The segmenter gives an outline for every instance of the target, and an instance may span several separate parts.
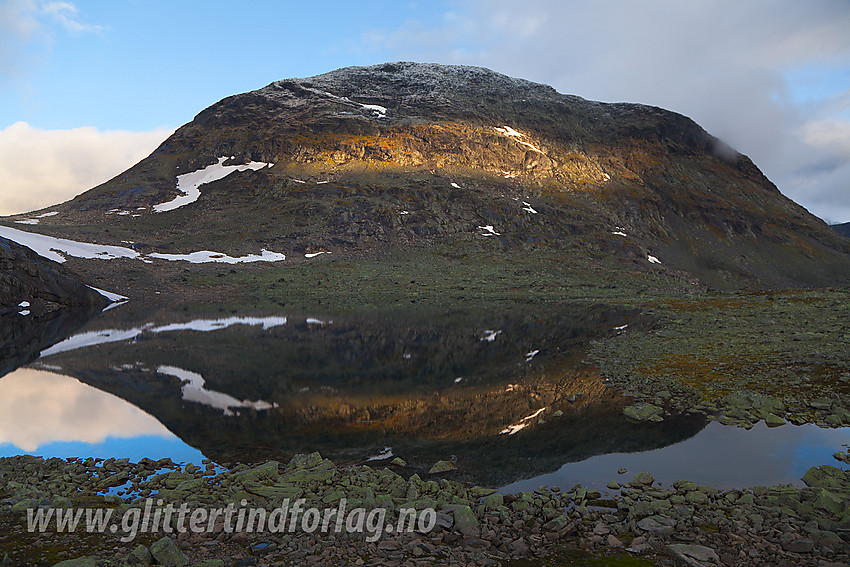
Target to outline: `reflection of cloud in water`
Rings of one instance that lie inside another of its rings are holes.
[[[277,405],[262,401],[239,400],[227,394],[205,389],[205,379],[199,374],[180,368],[169,366],[161,366],[156,369],[158,373],[176,377],[183,381],[182,392],[183,400],[198,403],[222,410],[227,417],[234,415],[230,408],[247,408],[259,411],[271,409]]]
[[[155,418],[122,399],[84,384],[73,378],[48,372],[25,368],[16,370],[0,379],[0,443],[10,443],[30,453],[46,443],[65,441],[76,441],[90,443],[99,443],[110,437],[126,438],[149,435],[172,439],[172,434]]]

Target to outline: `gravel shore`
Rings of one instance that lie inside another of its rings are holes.
[[[122,566],[126,565],[215,566],[284,565],[492,565],[503,564],[544,565],[570,565],[617,564],[630,565],[671,565],[836,566],[850,563],[850,472],[829,464],[811,469],[802,477],[806,487],[782,486],[722,491],[683,480],[662,488],[649,473],[640,472],[622,485],[610,483],[614,496],[603,500],[600,493],[578,486],[567,492],[543,487],[533,492],[506,494],[441,478],[441,474],[410,475],[399,459],[387,467],[339,466],[315,453],[295,456],[287,465],[272,461],[257,465],[238,465],[226,471],[207,462],[205,468],[150,460],[43,459],[25,456],[0,459],[0,478],[3,488],[0,512],[5,533],[0,539],[1,565]],[[272,511],[298,500],[303,509],[338,510],[350,520],[354,509],[386,510],[383,524],[366,522],[363,532],[335,531],[335,517],[324,531],[305,532],[302,515],[290,533],[288,521],[276,524],[284,533],[272,533]],[[27,532],[27,509],[111,509],[116,527],[101,534],[59,532],[52,523],[43,534]],[[188,519],[180,523],[176,514],[153,529],[141,530],[131,539],[118,518],[141,518],[147,508],[168,506],[192,511],[233,505],[233,516],[227,523],[223,517],[201,523],[203,530],[188,529]],[[261,530],[238,524],[239,513],[263,508],[268,524]],[[409,530],[390,531],[402,508],[415,509]]]

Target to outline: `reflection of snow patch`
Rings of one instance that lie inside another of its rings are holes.
[[[379,117],[383,117],[387,114],[387,110],[385,107],[378,105],[364,104],[359,105],[364,109],[371,110],[381,116]]]
[[[502,330],[484,330],[484,336],[479,339],[482,341],[493,342],[498,335],[502,333]]]
[[[262,326],[264,330],[286,324],[286,317],[267,317],[263,318],[249,317],[231,317],[226,319],[207,319],[195,320],[183,323],[176,323],[155,327],[151,324],[140,327],[123,330],[111,329],[81,333],[70,337],[41,352],[39,357],[44,357],[81,348],[134,339],[146,331],[154,333],[181,331],[190,331],[209,332],[224,329],[234,325]]]
[[[102,312],[104,312],[128,303],[128,301],[117,301],[119,302],[115,302],[111,303],[102,310]]]
[[[23,308],[30,307],[30,302],[26,301],[23,301],[19,303],[18,306],[19,307]]]
[[[54,216],[59,214],[57,210],[53,212],[49,212],[38,215],[34,218],[39,219]]]
[[[263,318],[251,317],[231,317],[226,319],[207,319],[195,320],[184,323],[176,323],[153,328],[150,331],[154,333],[193,330],[191,331],[209,332],[224,329],[236,325],[261,326],[265,330],[287,324],[287,317],[267,317]]]
[[[463,379],[463,377],[457,377],[456,379],[455,377],[454,383],[460,383]]]
[[[461,188],[457,183],[453,182],[452,181],[451,186],[454,188],[460,189]]]
[[[383,451],[378,454],[379,455],[372,456],[366,459],[366,462],[379,461],[386,460],[393,457],[394,455],[391,447],[385,447]]]
[[[196,201],[200,196],[200,186],[226,177],[235,171],[258,170],[270,164],[259,162],[252,162],[240,165],[223,165],[227,157],[218,157],[218,163],[207,166],[199,170],[177,176],[177,191],[183,194],[167,202],[158,204],[153,206],[154,212],[164,212],[176,209]]]
[[[617,331],[621,331],[626,329],[629,325],[627,324],[620,326],[614,328],[613,330]]]
[[[535,418],[541,413],[546,410],[546,407],[540,409],[533,414],[528,416],[521,419],[519,423],[509,426],[502,430],[499,434],[505,434],[512,435],[530,425],[531,421]]]
[[[529,352],[526,354],[526,362],[530,362],[540,351],[538,350],[534,350]]]
[[[262,401],[253,401],[245,400],[241,401],[225,393],[205,389],[205,379],[199,374],[180,368],[169,366],[161,366],[156,369],[158,373],[176,377],[184,383],[181,388],[182,396],[184,400],[209,406],[223,411],[224,415],[229,416],[235,415],[229,408],[246,408],[261,411],[271,409],[279,405]]]
[[[22,224],[31,225],[35,225],[39,224],[39,220],[35,219],[26,219],[22,220],[18,220],[14,221],[15,223]]]
[[[19,315],[24,316],[28,316],[30,313],[30,311],[28,310],[23,310],[19,312]]]
[[[657,257],[650,255],[648,255],[647,259],[650,263],[661,264],[661,262]]]
[[[523,201],[523,205],[525,205],[522,210],[526,211],[533,214],[537,214],[537,211],[531,207],[531,205],[527,202]]]

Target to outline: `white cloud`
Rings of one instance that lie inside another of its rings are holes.
[[[64,130],[43,130],[34,128],[22,121],[0,130],[0,215],[22,213],[63,202],[117,175],[151,153],[173,131],[164,129],[147,132],[105,131],[87,127]]]
[[[53,20],[59,23],[64,29],[73,33],[94,32],[103,30],[102,26],[82,23],[77,18],[77,9],[75,5],[69,2],[59,1],[50,1],[43,3],[40,7],[40,12],[48,16]]]
[[[101,26],[82,22],[78,17],[78,11],[74,3],[62,1],[28,0],[0,0],[0,75],[9,76],[17,76],[27,69],[34,59],[30,49],[33,45],[48,46],[53,42],[53,32],[56,25],[68,32],[75,34],[97,32],[103,30]]]
[[[842,98],[809,100],[804,106],[793,97],[810,86],[788,82],[795,72],[812,66],[828,78],[835,69],[846,74],[850,68],[850,3],[845,1],[719,0],[707,2],[608,0],[585,2],[554,0],[525,0],[520,7],[512,0],[458,0],[434,30],[415,23],[403,29],[378,31],[365,39],[393,58],[479,65],[504,73],[552,85],[559,91],[595,100],[641,102],[682,112],[743,153],[748,154],[782,190],[821,216],[850,208],[850,156],[838,155],[812,142],[812,130],[825,129],[841,137],[833,141],[841,145],[848,141],[840,125],[843,110],[832,108]],[[799,180],[816,175],[818,191]],[[831,160],[832,169],[823,170],[824,163]]]

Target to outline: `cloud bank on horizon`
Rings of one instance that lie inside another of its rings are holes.
[[[104,131],[89,127],[64,130],[43,130],[34,128],[24,122],[18,122],[0,131],[0,216],[36,210],[65,201],[117,175],[150,154],[172,131],[156,130],[150,132]]]
[[[0,175],[0,214],[21,212],[64,200],[120,172],[155,147],[170,131],[153,125],[187,123],[186,108],[196,112],[222,96],[263,86],[273,80],[328,71],[340,66],[407,60],[477,65],[554,86],[558,91],[596,100],[641,102],[681,112],[752,159],[784,193],[827,221],[850,222],[850,33],[850,3],[843,0],[814,0],[804,3],[782,0],[651,1],[609,0],[589,2],[526,0],[520,10],[509,0],[441,0],[421,5],[378,2],[367,10],[341,2],[322,8],[285,6],[275,2],[258,2],[268,16],[241,30],[216,12],[214,1],[199,15],[191,3],[169,4],[170,13],[142,23],[144,7],[125,5],[95,12],[96,6],[87,1],[0,0],[0,103],[8,109],[0,112]],[[112,122],[55,130],[34,118],[58,96],[70,97],[76,82],[89,81],[93,105],[86,116],[99,111]],[[120,69],[88,67],[66,58],[59,44],[80,58],[108,48],[122,55],[134,72],[113,78]],[[190,64],[216,53],[219,69],[228,69],[211,80],[186,80],[193,72],[204,72]],[[189,64],[164,58],[160,43],[172,53],[181,49]],[[51,90],[36,81],[36,73],[48,74],[57,84]],[[281,34],[275,15],[287,18],[293,34]],[[166,96],[159,84],[180,84],[180,90]],[[58,62],[77,66],[75,74],[63,75]],[[182,26],[154,29],[182,16]],[[256,53],[279,53],[280,59],[265,57],[258,61]],[[118,102],[133,112],[110,109]],[[18,124],[24,118],[42,128]],[[146,26],[144,34],[134,32],[135,25]],[[296,53],[312,53],[309,58],[293,58]],[[214,25],[227,26],[224,38]],[[222,2],[219,14],[230,14]],[[21,110],[11,118],[9,107]]]

